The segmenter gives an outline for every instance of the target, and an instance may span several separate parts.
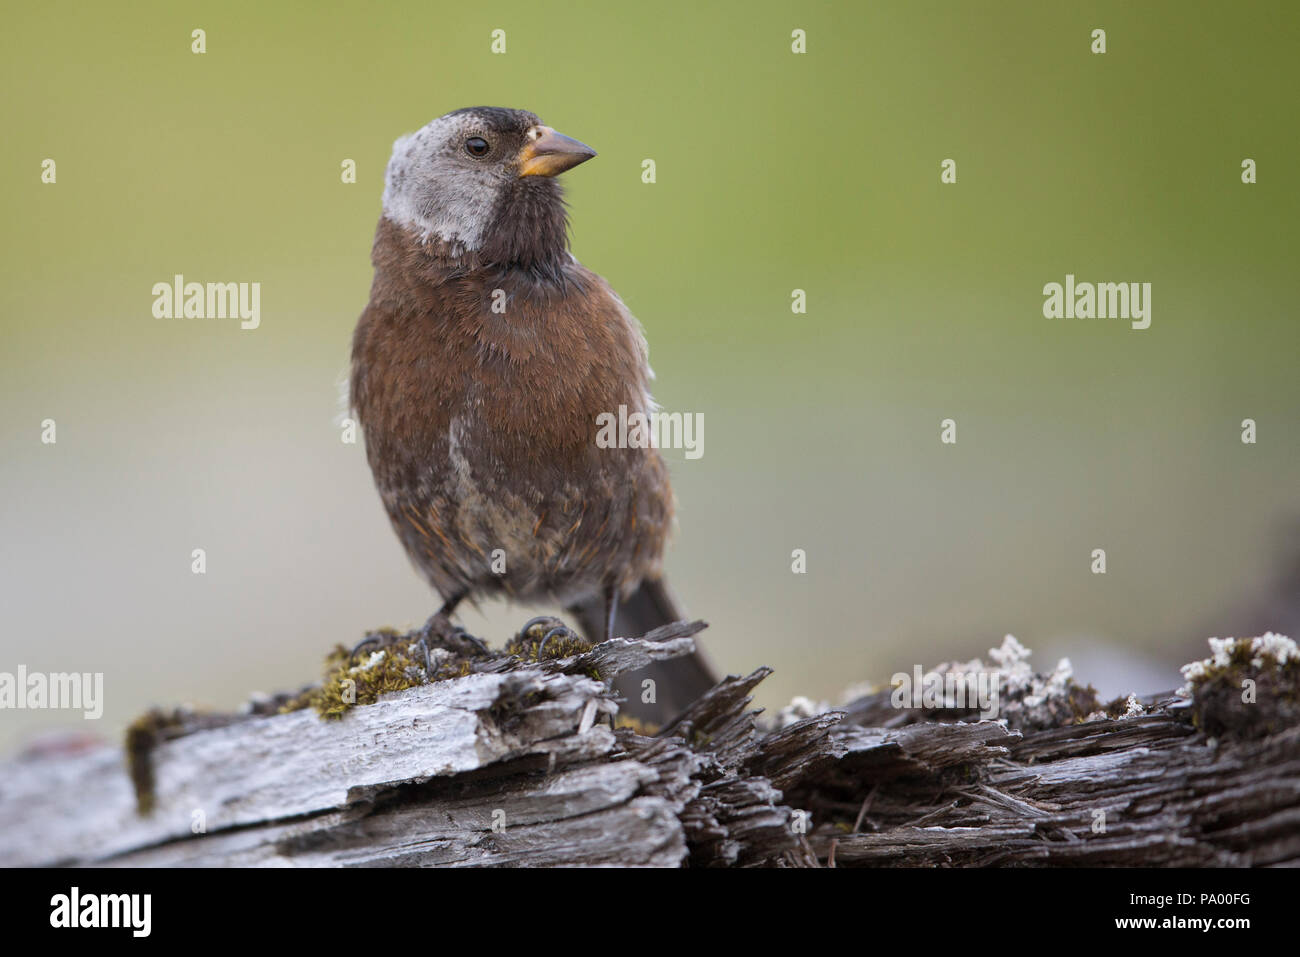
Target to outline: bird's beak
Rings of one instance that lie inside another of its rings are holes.
[[[551,177],[563,172],[595,156],[594,150],[577,140],[559,133],[549,127],[539,126],[530,130],[528,142],[519,153],[519,173],[520,177],[538,175]]]

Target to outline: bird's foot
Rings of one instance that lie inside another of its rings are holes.
[[[567,657],[590,650],[591,645],[559,619],[551,616],[538,616],[525,623],[511,644],[513,652],[529,660],[542,661],[548,656],[553,659]]]
[[[416,661],[422,661],[426,676],[430,681],[435,673],[434,663],[429,644],[420,631],[403,634],[391,628],[369,631],[364,638],[354,646],[349,654],[349,663],[354,662],[366,652],[372,654],[376,651],[386,650],[400,644],[409,649],[406,653],[416,656]]]
[[[371,653],[384,649],[407,637],[390,628],[383,628],[367,632],[364,638],[353,647],[349,654],[349,661],[355,661],[362,652],[368,648]]]
[[[415,634],[429,646],[443,648],[461,657],[490,657],[492,653],[484,641],[471,634],[464,628],[451,622],[448,616],[440,611],[429,618],[424,625]]]

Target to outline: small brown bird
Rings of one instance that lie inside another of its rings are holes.
[[[354,333],[350,401],[363,427],[368,460],[389,518],[408,555],[445,602],[425,629],[445,636],[454,630],[449,617],[461,601],[500,593],[520,601],[552,601],[573,613],[591,642],[618,635],[634,637],[681,617],[661,577],[661,563],[673,519],[673,498],[666,466],[655,448],[601,448],[596,442],[600,414],[653,410],[646,342],[639,324],[606,282],[569,253],[567,216],[557,175],[597,155],[591,148],[548,127],[527,111],[479,106],[449,113],[394,143],[372,255],[375,270],[370,299]],[[624,676],[616,686],[627,699],[622,713],[663,722],[715,683],[699,654]],[[657,702],[642,702],[642,680],[654,678]]]

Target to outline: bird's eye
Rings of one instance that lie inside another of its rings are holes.
[[[483,157],[490,151],[490,144],[483,137],[474,136],[466,140],[465,145],[466,150],[471,156],[478,157]]]

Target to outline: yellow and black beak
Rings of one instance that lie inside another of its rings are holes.
[[[597,155],[594,150],[577,140],[559,133],[549,127],[538,126],[529,131],[527,143],[519,153],[519,176],[555,176]]]

